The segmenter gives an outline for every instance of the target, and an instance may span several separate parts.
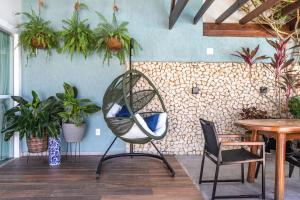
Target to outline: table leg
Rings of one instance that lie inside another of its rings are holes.
[[[282,200],[284,199],[285,181],[285,164],[286,144],[286,134],[282,133],[278,133],[277,135],[276,142],[276,158],[275,185],[275,199],[278,200]]]
[[[255,180],[256,164],[256,162],[252,162],[250,163],[249,164],[248,171],[247,180],[249,183],[253,183]],[[257,130],[253,130],[252,133],[251,140],[252,142],[256,142],[258,139],[258,137]],[[251,146],[251,152],[255,154],[257,154],[258,148],[258,146]]]

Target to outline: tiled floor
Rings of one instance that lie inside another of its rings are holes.
[[[252,194],[260,192],[261,185],[260,178],[256,183],[250,184],[246,182],[244,185],[240,183],[222,183],[218,184],[217,190],[217,194],[224,194],[222,195],[231,194],[231,195],[238,194]],[[194,183],[198,186],[199,172],[200,170],[201,156],[177,156],[178,161],[179,161],[188,173],[191,178],[192,178]],[[288,171],[288,164],[286,167],[286,188],[285,199],[290,200],[300,200],[300,182],[299,169],[295,168],[292,179],[287,177]],[[274,155],[267,155],[266,174],[266,199],[273,199],[274,193],[274,179],[275,163],[275,159]],[[222,166],[220,170],[220,178],[240,178],[240,165],[235,166]],[[212,179],[215,171],[215,166],[212,162],[207,159],[205,164],[206,166],[204,172],[204,178],[208,178]],[[212,184],[210,183],[200,184],[201,191],[204,192],[207,199],[210,198],[212,190]],[[247,170],[247,166],[245,169],[245,177]]]

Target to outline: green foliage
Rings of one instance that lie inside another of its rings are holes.
[[[110,58],[111,60],[114,56],[118,58],[120,62],[120,64],[124,64],[126,56],[129,55],[130,47],[130,42],[131,38],[130,36],[127,28],[128,22],[122,22],[119,24],[116,17],[115,13],[113,14],[113,18],[111,24],[104,16],[97,12],[98,15],[102,21],[103,22],[99,23],[97,27],[94,32],[95,32],[96,46],[96,50],[99,54],[103,54],[104,56],[103,62],[107,61],[109,65]],[[116,51],[109,48],[108,49],[107,43],[111,38],[115,38],[119,40],[119,41],[122,45],[121,49]],[[135,41],[134,43],[133,41],[133,54],[137,53],[137,50],[141,49],[140,45]]]
[[[64,83],[64,93],[57,93],[56,95],[58,99],[62,102],[64,109],[65,110],[59,113],[58,113],[64,123],[72,123],[76,125],[77,126],[81,126],[84,122],[84,118],[89,115],[97,112],[101,110],[101,107],[91,103],[91,100],[87,99],[81,99],[77,98],[78,92],[77,88],[72,86],[68,83]]]
[[[19,15],[24,15],[28,20],[28,22],[22,23],[17,26],[17,28],[20,28],[22,32],[21,31],[20,38],[20,43],[19,43],[22,47],[24,51],[28,53],[29,57],[37,55],[38,49],[45,49],[49,55],[51,54],[51,50],[59,47],[59,35],[50,25],[50,21],[46,21],[39,16],[32,10],[31,9],[31,13],[26,12],[18,13],[16,14]]]
[[[32,137],[36,137],[43,138],[44,135],[47,134],[51,137],[55,137],[57,138],[60,132],[61,123],[58,114],[63,109],[59,101],[55,97],[51,96],[46,101],[41,101],[38,95],[35,91],[32,91],[32,95],[33,99],[31,103],[21,97],[17,96],[12,96],[12,99],[18,103],[18,105],[6,111],[4,117],[5,117],[4,126],[1,132],[5,135],[5,141],[7,141],[13,136],[15,132],[20,132],[20,138],[26,137],[28,138]]]
[[[300,119],[300,96],[295,96],[293,97],[289,100],[288,105],[289,111],[295,118]]]
[[[87,19],[80,21],[79,16],[79,10],[75,10],[71,18],[67,20],[63,20],[63,22],[66,26],[63,27],[63,31],[61,31],[61,36],[63,40],[63,46],[61,50],[64,54],[65,53],[67,52],[71,54],[71,59],[75,53],[82,54],[83,54],[85,58],[94,50],[93,46],[95,39],[94,41],[94,36],[93,32],[89,27],[87,23]],[[87,8],[85,4],[80,4],[79,8]]]

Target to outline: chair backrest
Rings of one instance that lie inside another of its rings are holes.
[[[204,147],[207,152],[214,155],[214,156],[218,157],[219,151],[219,142],[217,134],[214,123],[213,122],[202,119],[200,119],[201,126],[202,128],[205,141],[205,147]]]

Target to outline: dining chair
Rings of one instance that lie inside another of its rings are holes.
[[[286,161],[288,161],[290,163],[289,168],[289,177],[291,177],[294,169],[294,166],[299,166],[300,168],[300,155],[293,147],[293,142],[291,141],[287,141],[286,144]],[[261,165],[261,163],[259,163],[256,168],[255,177],[256,178],[258,177]],[[271,142],[275,144],[273,144],[272,147],[268,147],[271,148],[268,150],[276,150],[276,140],[275,140]],[[269,140],[269,138],[265,139],[265,137],[263,137],[265,143],[267,144]],[[296,163],[298,162],[299,164]]]
[[[289,164],[289,179],[292,175],[294,170],[295,165],[296,166],[300,168],[300,152],[298,151],[299,152],[294,152],[286,156],[286,160]]]
[[[199,184],[213,182],[213,189],[211,199],[220,199],[227,198],[225,199],[242,198],[260,198],[265,199],[265,142],[250,142],[242,141],[244,142],[234,141],[219,141],[220,136],[224,136],[221,138],[241,138],[245,135],[235,135],[231,134],[225,135],[218,135],[215,126],[213,122],[202,119],[200,121],[203,132],[205,142],[202,160],[200,171]],[[218,182],[239,182],[244,183],[244,164],[251,162],[257,162],[262,163],[263,167],[262,180],[262,188],[261,194],[247,195],[238,195],[216,196],[216,190]],[[225,179],[221,180],[218,178],[219,174],[219,168],[224,165],[234,165],[239,163],[241,166],[241,179]],[[203,175],[205,160],[206,157],[210,159],[216,166],[214,180],[203,180]],[[242,146],[261,146],[262,154],[258,155],[252,153]],[[224,150],[224,148],[229,146],[241,146],[237,149]]]

